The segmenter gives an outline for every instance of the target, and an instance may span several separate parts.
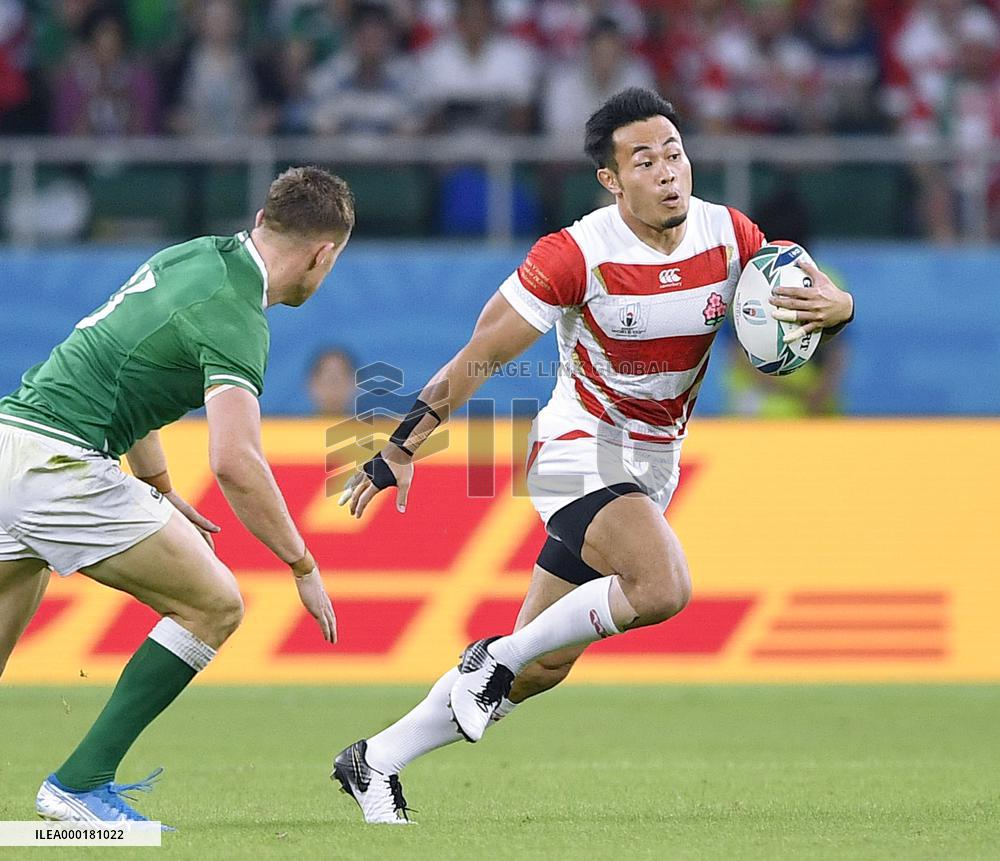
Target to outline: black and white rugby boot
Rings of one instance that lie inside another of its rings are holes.
[[[408,809],[397,774],[386,775],[372,768],[366,761],[367,740],[360,740],[339,753],[335,758],[331,777],[341,784],[342,791],[349,794],[358,804],[367,823],[399,825],[413,824],[408,817]]]
[[[487,646],[500,637],[491,637],[471,643],[464,651],[458,665],[460,675],[451,689],[450,706],[458,729],[469,742],[476,742],[480,740],[503,699],[509,695],[515,676],[509,668],[501,664],[489,653]]]

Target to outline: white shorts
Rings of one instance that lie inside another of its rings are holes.
[[[533,504],[545,524],[561,508],[599,489],[625,483],[635,483],[664,512],[667,507],[679,481],[680,445],[639,444],[629,445],[573,431],[559,437],[533,441],[530,449],[527,474],[527,487]]]
[[[118,462],[93,451],[28,431],[0,424],[0,562],[39,557],[60,574],[66,575],[124,551],[163,528],[175,509],[157,490],[123,472]]]

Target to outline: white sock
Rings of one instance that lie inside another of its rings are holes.
[[[449,705],[450,691],[459,675],[458,667],[454,667],[446,673],[434,684],[425,698],[408,713],[393,724],[368,740],[366,759],[371,767],[385,774],[397,774],[410,762],[427,752],[463,739],[454,722]]]
[[[156,642],[179,658],[197,672],[204,670],[208,664],[217,654],[217,650],[211,647],[171,618],[163,616],[148,634],[148,638]]]
[[[496,709],[491,717],[491,723],[495,723],[499,721],[510,714],[519,704],[513,702],[505,696]]]
[[[396,722],[368,740],[366,758],[369,765],[384,774],[397,774],[408,764],[424,754],[462,739],[452,718],[452,714],[448,705],[451,689],[460,674],[456,666],[450,670],[436,682],[423,701]],[[491,719],[490,726],[510,714],[519,705],[505,697]]]
[[[610,603],[610,591],[618,577],[612,576],[586,582],[561,598],[518,631],[494,641],[487,648],[492,656],[516,675],[530,662],[548,653],[567,646],[594,642],[605,637],[621,633],[613,618]]]

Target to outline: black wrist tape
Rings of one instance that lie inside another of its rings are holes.
[[[436,423],[435,428],[442,420],[438,413],[429,405],[418,398],[409,412],[390,437],[390,441],[412,457],[414,452],[405,444],[423,418],[428,415],[432,416]]]

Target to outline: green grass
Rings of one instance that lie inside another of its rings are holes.
[[[396,861],[603,859],[948,859],[996,858],[1000,841],[999,732],[1000,686],[601,687],[566,687],[521,709],[477,746],[457,743],[414,764],[404,775],[405,791],[419,825],[408,829],[362,826],[356,806],[327,779],[331,755],[344,745],[382,727],[411,705],[420,692],[413,688],[345,687],[193,688],[140,739],[119,773],[119,780],[138,780],[161,763],[168,768],[155,793],[142,799],[141,810],[180,827],[159,850],[48,850],[61,857],[125,859],[156,851],[177,859],[307,858]],[[78,689],[0,687],[0,819],[32,819],[35,788],[82,735],[108,692],[82,683]],[[5,849],[5,858],[38,851]]]

